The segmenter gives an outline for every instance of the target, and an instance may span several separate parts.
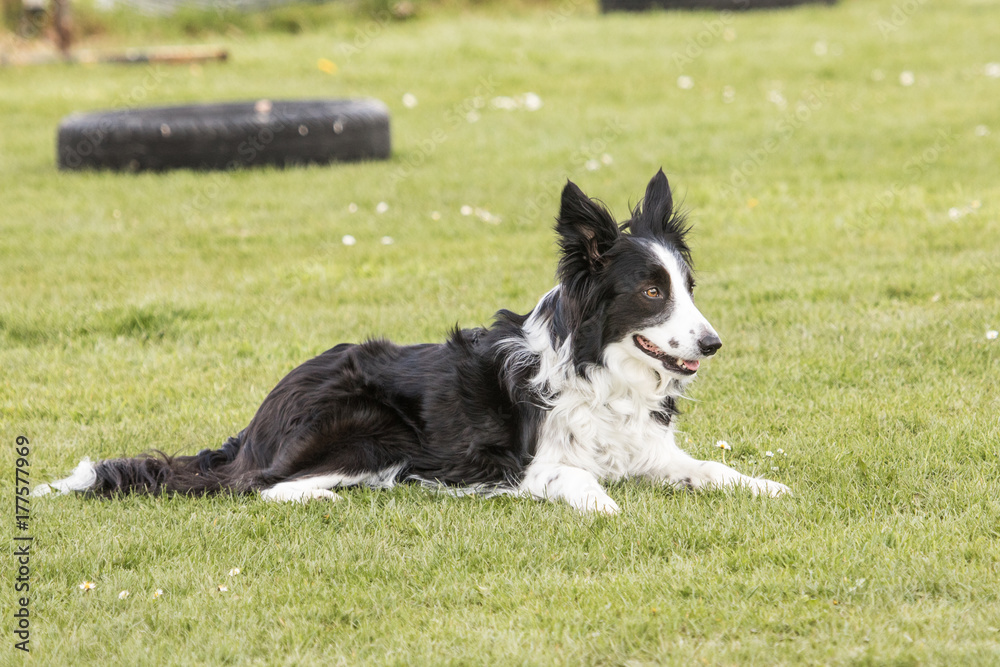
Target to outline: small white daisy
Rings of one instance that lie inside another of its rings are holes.
[[[986,338],[989,340],[996,340],[1000,334],[997,330],[989,330],[986,334]]]
[[[491,100],[490,104],[494,109],[510,111],[516,109],[518,105],[517,101],[513,98],[508,96],[497,96]]]
[[[233,567],[229,572],[229,576],[232,577],[238,575],[241,571],[239,567]]]
[[[431,214],[431,218],[436,221],[441,219],[441,213],[437,211],[433,211]]]
[[[693,88],[694,84],[693,80],[690,76],[684,75],[680,75],[677,80],[677,86],[683,90],[689,90]]]
[[[526,110],[531,111],[535,111],[541,108],[543,105],[541,98],[536,94],[532,92],[529,92],[524,94],[524,100],[523,105]]]
[[[915,76],[913,72],[908,70],[901,72],[899,79],[901,85],[905,87],[912,86],[915,82]]]
[[[985,125],[977,125],[974,129],[975,135],[980,137],[989,136],[990,132],[989,128]]]
[[[380,241],[382,245],[391,245],[394,243],[394,239],[390,236],[383,236]]]
[[[813,48],[814,54],[818,56],[822,56],[826,55],[828,51],[828,47],[826,41],[818,41],[814,43]]]
[[[1000,78],[1000,63],[993,62],[987,63],[984,69],[984,73],[989,77],[994,78]]]
[[[342,243],[346,246],[354,246],[357,242],[356,238],[351,235],[344,235],[342,238]]]
[[[228,587],[224,585],[221,584],[217,586],[218,591],[221,592],[228,592]]]
[[[728,451],[732,449],[729,443],[723,440],[721,440],[716,442],[716,447]]]
[[[774,453],[772,451],[768,450],[765,454],[766,457],[772,458],[774,457]]]
[[[96,586],[95,582],[85,581],[78,585],[80,589],[86,591],[93,590]]]
[[[417,97],[411,93],[405,93],[402,98],[403,105],[407,108],[413,108],[417,106],[418,102]]]
[[[586,162],[584,166],[589,171],[597,171],[600,167],[600,162],[595,159],[591,159]]]
[[[389,210],[389,205],[384,201],[377,204],[375,209],[377,214],[383,214]]]
[[[358,209],[358,208],[357,204],[352,202],[348,206],[348,211],[351,213],[356,213]]]
[[[463,205],[460,209],[461,215],[466,216],[472,215],[474,210],[472,206],[467,205]]]
[[[472,110],[466,114],[466,119],[468,123],[474,123],[478,121],[480,117],[476,111]]]
[[[123,590],[118,594],[118,598],[121,600],[128,598],[130,594],[128,590]]]
[[[158,599],[163,596],[164,593],[162,589],[156,589],[152,596],[154,599]]]
[[[481,220],[485,222],[493,224],[497,224],[501,222],[501,219],[488,211],[484,209],[476,208],[475,211],[476,216]]]

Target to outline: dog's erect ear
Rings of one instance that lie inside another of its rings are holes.
[[[618,226],[609,212],[600,204],[590,199],[573,183],[568,181],[562,192],[560,211],[556,227],[563,253],[561,268],[564,274],[582,269],[593,273],[601,266],[603,254],[609,250],[620,237]]]
[[[669,183],[661,168],[649,182],[644,197],[642,208],[643,215],[654,225],[667,223],[673,215],[673,203]]]
[[[635,207],[632,218],[622,227],[627,229],[634,235],[656,239],[674,246],[690,264],[690,251],[686,241],[688,230],[684,215],[674,210],[672,195],[668,181],[661,168],[649,183],[641,205]]]

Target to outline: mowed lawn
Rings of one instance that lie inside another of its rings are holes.
[[[993,3],[975,0],[927,3],[845,2],[776,13],[599,15],[588,1],[518,9],[438,10],[399,24],[345,14],[297,34],[229,30],[187,40],[227,45],[231,62],[198,66],[52,66],[0,69],[0,393],[8,538],[31,534],[31,655],[13,649],[14,563],[4,565],[2,664],[295,665],[362,664],[806,664],[1000,664],[1000,273],[1000,60]],[[244,427],[269,389],[291,368],[337,343],[384,335],[401,342],[440,341],[449,327],[486,325],[499,307],[526,313],[553,283],[556,255],[551,225],[567,177],[623,217],[661,165],[691,216],[701,307],[725,340],[685,401],[680,440],[690,452],[731,463],[790,485],[794,497],[759,501],[744,493],[692,495],[629,482],[609,488],[624,511],[615,518],[580,517],[566,506],[511,499],[451,498],[408,487],[391,492],[347,489],[336,504],[272,505],[253,497],[131,498],[110,502],[56,496],[33,501],[28,531],[17,530],[12,511],[16,436],[29,437],[32,484],[64,475],[82,457],[117,457],[155,448],[178,454],[214,447]],[[54,167],[56,124],[71,111],[197,101],[359,96],[382,98],[392,110],[394,156],[388,162],[281,170],[158,174],[60,173]],[[173,38],[147,31],[108,34],[95,44],[115,50]],[[542,102],[508,110],[492,101],[531,92]]]

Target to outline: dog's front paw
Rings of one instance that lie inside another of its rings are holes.
[[[315,489],[305,493],[299,501],[304,503],[313,500],[322,500],[337,501],[341,499],[341,497],[333,491],[325,489]]]
[[[323,500],[336,501],[340,500],[340,496],[330,490],[318,488],[298,488],[290,485],[283,487],[281,483],[274,487],[260,491],[261,498],[270,502],[295,502],[304,504],[312,500]]]
[[[753,478],[750,488],[754,496],[762,495],[770,497],[778,497],[784,495],[793,495],[791,489],[787,486],[781,483],[766,479],[760,478]]]
[[[588,494],[577,499],[570,501],[570,504],[579,511],[586,513],[594,512],[610,516],[620,513],[620,509],[618,505],[611,497],[603,493],[598,494]]]

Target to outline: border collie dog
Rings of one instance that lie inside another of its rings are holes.
[[[385,340],[338,345],[291,371],[268,395],[247,427],[220,448],[177,458],[155,452],[135,458],[104,460],[95,465],[86,459],[65,479],[38,488],[35,493],[80,491],[103,497],[126,493],[256,493],[270,501],[337,500],[333,488],[356,485],[385,487],[410,480],[463,493],[503,493],[564,502],[581,511],[613,514],[620,510],[600,482],[638,476],[676,488],[745,488],[754,494],[777,496],[790,491],[784,484],[744,475],[721,463],[695,460],[675,444],[677,402],[705,359],[721,348],[721,339],[693,302],[694,279],[684,217],[675,212],[667,179],[660,170],[651,180],[641,203],[621,225],[570,181],[564,188],[556,227],[561,251],[557,283],[526,316],[499,310],[491,327],[453,331],[447,343],[399,346]]]

